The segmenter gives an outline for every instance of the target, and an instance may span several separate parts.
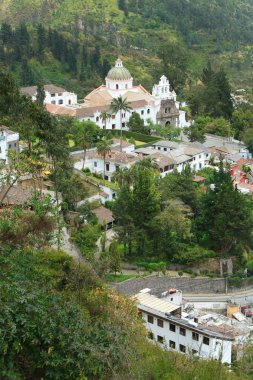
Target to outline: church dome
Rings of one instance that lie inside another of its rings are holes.
[[[116,60],[115,67],[113,67],[108,73],[106,79],[118,81],[124,81],[132,79],[132,77],[130,73],[123,65],[122,61],[119,59]]]

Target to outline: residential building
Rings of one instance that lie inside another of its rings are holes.
[[[8,155],[10,150],[14,150],[18,151],[19,149],[19,134],[16,132],[11,131],[11,130],[4,126],[0,126],[0,160],[4,161],[8,164]]]
[[[44,103],[46,104],[50,104],[64,106],[76,105],[77,103],[77,96],[74,92],[69,92],[65,89],[54,85],[49,84],[44,86],[45,96]],[[37,86],[30,86],[28,87],[22,87],[20,90],[22,94],[26,95],[31,97],[34,102],[36,100],[37,92]]]

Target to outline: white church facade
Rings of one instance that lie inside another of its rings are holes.
[[[162,125],[170,124],[176,127],[184,128],[188,124],[185,120],[185,112],[180,110],[176,93],[170,89],[170,84],[168,79],[164,76],[161,77],[159,83],[153,86],[152,94],[141,85],[134,85],[132,76],[128,70],[124,66],[121,59],[117,59],[114,67],[110,69],[105,79],[105,83],[85,96],[82,103],[72,102],[68,104],[60,102],[55,103],[54,101],[47,102],[46,107],[48,111],[54,114],[67,115],[75,117],[82,121],[90,120],[96,123],[100,128],[113,129],[128,129],[127,124],[133,112],[138,112],[144,121],[144,125],[148,125],[150,119],[154,124],[158,123]],[[131,111],[122,113],[122,121],[119,112],[113,115],[110,111],[111,102],[120,96],[126,100],[132,107]],[[105,123],[101,118],[101,112],[106,112],[112,114],[108,118]]]

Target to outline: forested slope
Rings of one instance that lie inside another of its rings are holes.
[[[115,56],[120,55],[138,83],[140,82],[150,90],[153,84],[165,70],[159,58],[163,49],[172,44],[185,54],[177,56],[169,50],[167,59],[176,62],[185,61],[185,79],[181,87],[187,86],[189,82],[197,80],[202,69],[210,59],[216,67],[222,65],[228,73],[233,87],[247,86],[253,78],[251,60],[252,54],[253,26],[251,21],[253,16],[253,1],[217,0],[210,2],[206,0],[189,1],[185,0],[163,0],[158,2],[153,0],[115,0],[111,1],[89,0],[85,1],[55,0],[2,0],[0,6],[0,23],[7,23],[16,28],[25,23],[30,35],[29,55],[22,51],[22,59],[5,60],[0,49],[0,61],[10,66],[17,79],[23,85],[36,83],[40,79],[69,87],[82,95],[103,81],[106,71],[114,62]],[[69,47],[68,52],[56,57],[50,46],[45,45],[45,54],[42,60],[38,53],[38,36],[36,31],[40,23],[45,29],[44,34],[49,34],[49,28],[58,33]],[[96,51],[97,58],[85,60],[82,54],[83,47],[92,55]],[[31,71],[33,75],[27,79],[21,74],[22,62],[24,71]],[[9,51],[9,46],[1,42],[4,52]],[[175,73],[167,72],[171,77]],[[28,64],[28,70],[24,59]]]

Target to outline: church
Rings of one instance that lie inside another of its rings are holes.
[[[144,122],[147,126],[150,119],[154,124],[158,123],[162,125],[171,125],[177,127],[184,128],[188,124],[185,119],[185,112],[179,109],[179,104],[176,98],[176,93],[170,89],[170,84],[168,80],[165,76],[161,77],[159,83],[153,86],[152,94],[147,91],[142,85],[134,85],[132,75],[124,66],[121,59],[117,59],[114,67],[110,69],[105,79],[105,84],[103,84],[84,97],[83,103],[68,105],[69,106],[58,105],[51,103],[46,104],[47,110],[52,113],[57,114],[73,116],[82,121],[90,120],[96,123],[100,128],[113,129],[127,129],[127,124],[133,112],[139,113]],[[122,96],[132,107],[131,111],[127,112],[122,112],[122,120],[120,120],[120,113],[112,114],[105,122],[101,118],[101,113],[106,112],[110,113],[110,107],[112,100],[120,96]]]

